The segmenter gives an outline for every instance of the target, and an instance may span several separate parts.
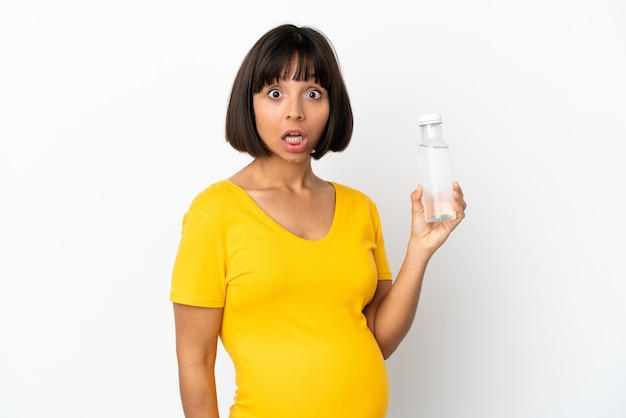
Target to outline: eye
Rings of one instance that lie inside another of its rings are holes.
[[[319,90],[315,89],[313,90],[309,90],[307,93],[307,97],[311,99],[320,99],[322,96],[322,94]]]
[[[269,93],[267,93],[270,98],[274,98],[275,99],[280,98],[282,94],[281,93],[278,89],[272,89],[267,92]]]

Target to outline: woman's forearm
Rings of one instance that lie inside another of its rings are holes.
[[[178,363],[181,399],[186,418],[218,418],[218,413],[215,376],[214,371],[217,349],[218,336],[221,325],[222,309],[214,308],[205,308],[190,306],[174,303],[174,307],[176,330],[176,348]]]
[[[404,338],[410,329],[414,319],[420,297],[423,279],[427,264],[432,255],[409,244],[406,256],[392,287],[381,301],[375,316],[375,335],[384,357],[388,358],[395,350]]]
[[[186,418],[219,418],[215,380],[213,368],[208,366],[196,366],[194,367],[184,367],[179,369],[179,377],[181,398],[184,412]]]

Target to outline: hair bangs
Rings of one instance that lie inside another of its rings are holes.
[[[316,55],[312,47],[301,43],[298,45],[289,45],[274,53],[269,55],[256,66],[256,70],[253,79],[253,91],[255,94],[261,91],[264,87],[277,81],[290,79],[296,81],[304,81],[313,79],[323,87],[328,89],[330,84],[329,72],[321,58]]]

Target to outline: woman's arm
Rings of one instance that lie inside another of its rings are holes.
[[[219,418],[214,369],[217,348],[217,342],[221,324],[223,309],[195,307],[174,303],[174,312],[176,331],[176,347],[178,363],[180,392],[185,418]]]
[[[411,194],[412,208],[412,214],[411,235],[404,260],[399,272],[392,285],[391,281],[379,281],[377,289],[373,299],[364,310],[369,326],[377,341],[385,358],[389,357],[396,349],[411,327],[417,307],[421,291],[422,283],[427,264],[434,253],[445,241],[449,235],[463,219],[466,206],[460,186],[455,182],[453,191],[457,215],[457,219],[450,221],[431,223],[426,222],[424,218],[424,209],[421,202],[422,192],[421,186]]]

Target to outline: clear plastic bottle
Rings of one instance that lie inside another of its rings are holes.
[[[442,123],[441,114],[432,114],[419,115],[418,126],[420,126],[422,141],[419,146],[418,155],[419,168],[423,190],[422,202],[425,210],[425,218],[427,222],[437,222],[456,219],[456,213],[454,206],[449,148],[442,136]]]

